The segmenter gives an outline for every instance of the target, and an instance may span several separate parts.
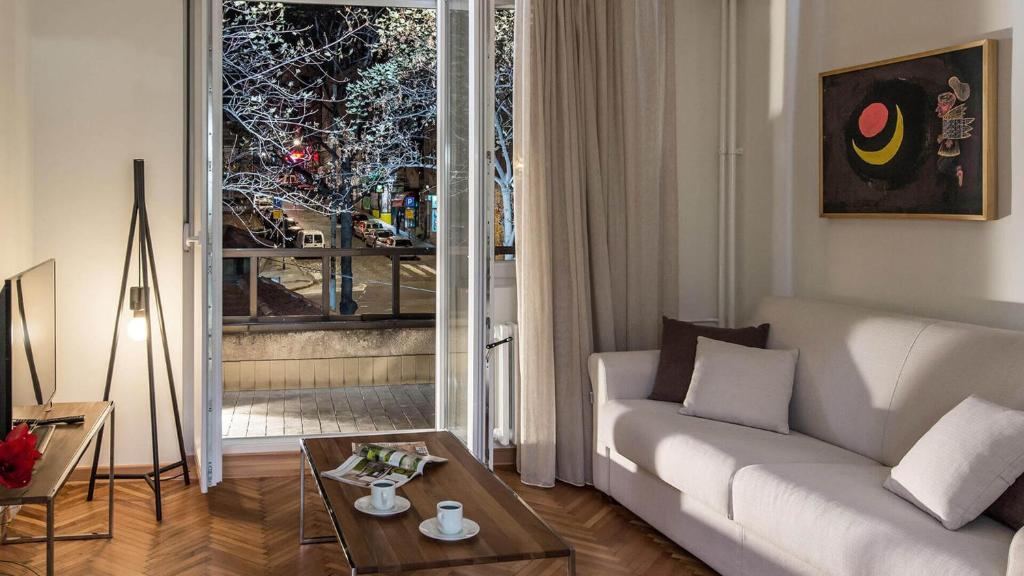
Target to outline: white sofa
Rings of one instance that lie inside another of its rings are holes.
[[[595,417],[594,485],[724,575],[949,575],[1024,576],[1024,530],[1016,533],[985,515],[957,531],[946,530],[938,521],[882,487],[888,471],[946,411],[971,394],[1024,410],[1024,333],[892,314],[817,301],[773,298],[763,302],[755,322],[771,322],[769,348],[797,348],[800,352],[790,415],[791,434],[787,435],[677,414],[678,404],[646,400],[654,383],[659,351],[594,354],[590,361]]]

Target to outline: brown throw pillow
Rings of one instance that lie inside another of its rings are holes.
[[[987,515],[1001,522],[1016,531],[1024,528],[1024,477],[1020,477],[1004,492],[1002,496],[993,503],[986,511]]]
[[[681,403],[685,400],[694,368],[697,343],[697,338],[701,336],[715,340],[762,349],[766,347],[769,331],[769,324],[752,327],[732,329],[703,326],[663,317],[663,328],[660,358],[654,387],[649,397],[652,400]]]

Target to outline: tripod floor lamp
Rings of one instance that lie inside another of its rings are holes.
[[[130,312],[126,330],[132,339],[146,342],[153,470],[143,473],[119,473],[114,475],[114,479],[145,480],[154,492],[156,521],[162,521],[161,474],[180,467],[185,486],[190,484],[189,473],[167,339],[166,330],[145,199],[144,161],[137,158],[134,162],[134,202],[122,276],[103,399],[109,400],[125,302],[127,293]],[[155,306],[167,375],[180,459],[162,467],[159,462],[158,421],[153,346],[152,312]],[[87,499],[93,500],[103,430],[100,430],[92,464]],[[128,289],[128,280],[137,235],[139,284]]]

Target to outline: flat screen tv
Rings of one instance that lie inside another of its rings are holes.
[[[55,261],[51,259],[6,280],[0,295],[0,311],[3,333],[0,337],[0,360],[0,439],[12,428],[12,407],[23,405],[50,405],[56,390],[56,270]]]

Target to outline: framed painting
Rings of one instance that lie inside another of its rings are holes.
[[[992,39],[978,42],[820,73],[820,216],[832,218],[921,218],[969,220],[988,220],[996,218],[996,44]]]

